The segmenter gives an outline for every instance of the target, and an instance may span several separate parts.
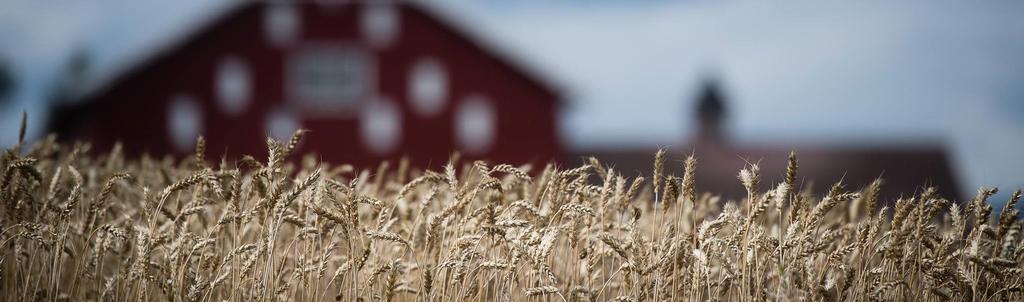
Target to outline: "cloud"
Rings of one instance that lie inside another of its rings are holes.
[[[0,56],[12,63],[17,85],[12,104],[0,109],[0,144],[8,146],[16,142],[21,110],[29,111],[29,137],[38,137],[43,134],[49,107],[47,103],[49,94],[71,54],[84,49],[92,56],[94,67],[98,69],[111,68],[120,63],[118,59],[141,50],[195,19],[213,7],[231,4],[227,1],[134,1],[122,0],[91,2],[67,1],[28,1],[17,0],[4,2],[0,8]]]
[[[1024,167],[1024,160],[1007,151],[1023,127],[1020,119],[1024,63],[1024,19],[1017,17],[1024,3],[1013,1],[966,3],[949,1],[867,2],[806,2],[766,3],[734,1],[651,1],[628,5],[613,1],[594,3],[553,3],[542,1],[511,5],[501,1],[439,0],[456,15],[467,17],[471,25],[563,84],[572,104],[564,114],[563,132],[572,147],[633,143],[668,144],[680,141],[690,129],[689,108],[701,76],[710,71],[720,74],[734,105],[733,128],[740,139],[751,142],[806,141],[841,143],[854,140],[902,140],[915,137],[939,137],[951,142],[959,169],[965,171],[969,185],[989,182],[1018,183],[1009,167]],[[0,18],[0,54],[13,58],[20,81],[16,106],[29,109],[34,121],[40,123],[46,107],[41,101],[67,55],[77,47],[89,47],[99,69],[118,65],[120,58],[134,54],[213,9],[231,2],[193,0],[160,2],[122,0],[94,2],[16,0],[3,3]],[[0,111],[0,143],[8,145],[15,141],[18,110]],[[35,135],[41,130],[41,124],[34,124]]]
[[[0,144],[7,146],[16,143],[21,111],[29,111],[29,135],[35,137],[41,135],[47,107],[43,101],[52,84],[54,74],[60,70],[61,64],[70,50],[80,46],[85,34],[93,30],[100,16],[96,8],[85,3],[73,2],[23,1],[10,1],[4,3],[0,13],[0,54],[6,62],[9,62],[17,83],[13,97],[14,101],[0,109]]]
[[[958,169],[965,172],[965,192],[975,185],[988,182],[1023,186],[1010,168],[1024,166],[1024,160],[1014,154],[1022,125],[1019,115],[1024,91],[1018,87],[1024,80],[1024,38],[1024,20],[1018,16],[1024,4],[1011,1],[964,3],[947,1],[871,2],[834,2],[764,3],[732,1],[686,3],[658,2],[635,6],[609,5],[565,8],[559,5],[518,6],[515,10],[457,1],[461,10],[483,21],[480,26],[532,58],[542,68],[569,84],[572,107],[567,113],[563,131],[574,148],[628,143],[667,144],[680,142],[690,129],[689,109],[699,77],[709,69],[720,73],[733,103],[733,129],[740,140],[753,143],[802,142],[842,144],[933,139],[950,142]]]

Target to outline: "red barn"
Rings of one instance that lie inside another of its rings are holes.
[[[210,156],[264,155],[267,134],[284,139],[299,127],[312,130],[298,152],[316,152],[326,161],[363,165],[407,155],[415,164],[438,166],[456,149],[468,159],[483,158],[499,162],[540,163],[556,159],[561,153],[556,124],[559,96],[545,81],[476,36],[470,38],[468,28],[452,25],[453,20],[423,2],[250,2],[234,5],[147,56],[86,90],[81,101],[59,108],[53,118],[53,130],[64,140],[88,140],[103,149],[123,140],[126,153],[187,154],[193,150],[196,136],[205,136]]]

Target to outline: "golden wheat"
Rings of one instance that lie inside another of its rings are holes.
[[[791,153],[780,183],[761,188],[762,172],[755,163],[740,171],[738,179],[748,192],[742,200],[726,200],[700,190],[696,180],[697,158],[689,155],[678,172],[666,167],[664,148],[653,156],[655,174],[631,179],[591,157],[584,166],[566,169],[551,164],[536,172],[529,166],[459,162],[456,154],[442,171],[422,171],[402,159],[394,170],[385,162],[372,171],[288,158],[306,131],[299,130],[285,143],[268,138],[268,157],[263,162],[249,155],[235,162],[206,163],[205,139],[198,138],[194,156],[181,160],[124,157],[119,148],[94,156],[88,144],[62,145],[48,138],[23,151],[21,141],[1,157],[0,196],[4,209],[0,215],[0,288],[5,300],[83,301],[88,300],[179,300],[212,301],[274,300],[501,301],[842,300],[975,301],[1024,299],[1024,238],[1017,208],[1022,193],[1016,190],[994,218],[989,200],[997,191],[984,187],[969,202],[947,201],[928,188],[895,201],[879,200],[880,180],[855,191],[836,183],[820,197],[799,188],[797,157]]]

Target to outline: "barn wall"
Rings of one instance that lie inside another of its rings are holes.
[[[265,117],[271,109],[287,105],[284,92],[284,64],[287,53],[305,43],[328,41],[360,42],[357,20],[359,10],[354,7],[327,9],[314,4],[302,5],[302,34],[295,44],[284,48],[267,43],[262,30],[263,4],[251,4],[230,13],[180,47],[172,50],[125,76],[108,89],[87,103],[89,118],[65,138],[87,138],[101,149],[109,148],[116,140],[124,140],[127,153],[185,154],[174,149],[168,136],[166,110],[173,95],[186,92],[201,101],[208,157],[217,158],[221,153],[233,158],[243,154],[265,157]],[[312,130],[298,152],[317,152],[322,159],[332,162],[371,165],[383,159],[392,159],[405,155],[421,166],[440,167],[454,149],[453,109],[469,95],[482,94],[494,101],[498,113],[496,141],[488,153],[479,155],[464,154],[467,159],[485,158],[493,161],[538,164],[557,159],[561,153],[556,127],[557,96],[444,24],[416,7],[407,4],[401,6],[401,33],[393,45],[376,53],[379,93],[396,101],[401,109],[403,129],[399,146],[390,154],[373,154],[363,146],[356,112],[340,112],[318,117],[310,117],[300,112],[303,127]],[[450,84],[446,106],[437,117],[425,118],[413,113],[407,98],[407,74],[413,62],[422,55],[429,55],[441,60],[447,69]],[[253,90],[251,104],[241,115],[232,117],[224,113],[215,100],[214,77],[218,62],[227,55],[242,56],[253,72]]]

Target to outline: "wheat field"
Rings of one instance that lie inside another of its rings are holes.
[[[1017,191],[996,216],[988,199],[996,190],[983,187],[973,199],[960,202],[937,197],[932,188],[908,193],[900,200],[878,200],[879,180],[865,188],[847,188],[838,183],[822,194],[801,190],[797,156],[791,155],[786,171],[762,171],[754,164],[738,172],[738,181],[748,191],[744,200],[725,200],[702,191],[694,176],[699,162],[692,155],[683,163],[666,162],[666,150],[653,154],[654,175],[630,178],[593,158],[583,167],[535,167],[452,160],[440,171],[421,171],[400,160],[369,171],[317,162],[314,155],[295,161],[290,154],[305,132],[299,131],[288,141],[267,140],[267,159],[247,156],[237,161],[207,158],[201,137],[194,155],[179,161],[149,157],[128,158],[119,149],[91,151],[88,144],[63,145],[50,138],[28,147],[20,143],[3,153],[0,198],[3,203],[0,260],[0,292],[7,301],[266,301],[270,300],[401,301],[839,301],[1021,301],[1024,251],[1016,204],[1021,194]],[[762,173],[779,173],[782,183],[761,184]]]

